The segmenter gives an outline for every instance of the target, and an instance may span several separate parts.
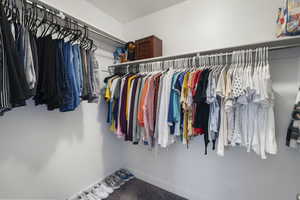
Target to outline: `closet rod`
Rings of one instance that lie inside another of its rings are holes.
[[[263,42],[250,44],[236,46],[218,49],[207,50],[189,53],[177,55],[170,56],[166,56],[140,60],[116,64],[109,66],[108,69],[113,69],[111,68],[126,66],[131,65],[135,65],[145,63],[163,61],[177,59],[191,57],[201,55],[215,54],[222,53],[230,52],[238,50],[247,49],[252,49],[262,47],[269,47],[269,50],[272,51],[290,48],[299,47],[300,47],[300,36],[296,36],[298,37],[291,37],[282,39],[278,39],[270,41]],[[228,53],[228,55],[232,54],[233,53]]]
[[[25,0],[26,3],[31,5],[34,3],[40,8],[47,8],[45,9],[53,10],[58,13],[63,14],[64,16],[77,22],[80,27],[85,28],[83,27],[88,27],[88,31],[89,31],[103,38],[116,43],[119,45],[117,46],[122,46],[126,44],[126,42],[114,36],[99,29],[94,26],[87,23],[66,13],[45,3],[40,1],[41,0]],[[60,18],[61,16],[57,14]]]

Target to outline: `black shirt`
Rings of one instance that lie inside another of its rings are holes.
[[[199,78],[197,86],[196,93],[193,100],[196,105],[196,110],[194,118],[194,122],[193,127],[198,129],[202,129],[204,132],[205,150],[205,154],[207,154],[207,146],[209,142],[208,131],[209,116],[210,110],[210,105],[206,103],[206,99],[207,97],[206,92],[208,84],[208,81],[210,70],[206,69],[201,74]]]

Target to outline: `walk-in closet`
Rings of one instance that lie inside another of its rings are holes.
[[[0,200],[19,199],[24,200],[182,200],[300,200],[300,0],[137,0],[0,0]]]

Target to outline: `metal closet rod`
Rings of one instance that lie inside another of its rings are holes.
[[[73,20],[74,21],[82,28],[87,27],[89,31],[101,37],[109,40],[119,44],[120,45],[125,45],[126,43],[126,42],[114,36],[99,29],[87,23],[64,12],[45,3],[38,0],[25,0],[26,3],[31,5],[35,3],[39,8],[44,9],[48,9],[48,11],[55,11],[57,16],[62,17],[57,13],[60,13],[64,15],[66,17]]]
[[[153,58],[134,61],[128,62],[112,65],[108,67],[109,70],[112,69],[120,67],[128,66],[147,63],[154,62],[173,60],[183,58],[187,58],[202,55],[218,54],[223,53],[227,53],[227,55],[231,55],[233,51],[235,51],[245,49],[252,49],[262,47],[269,47],[269,51],[273,51],[291,48],[300,47],[300,36],[296,36],[298,37],[292,37],[263,42],[250,44],[243,45],[231,47],[219,49],[207,50],[202,51],[183,54],[170,56],[159,57]]]

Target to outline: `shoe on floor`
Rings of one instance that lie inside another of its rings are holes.
[[[109,194],[113,193],[114,189],[113,191],[113,188],[110,187],[104,182],[98,187],[101,188],[106,192]]]
[[[121,182],[113,176],[111,175],[104,179],[104,181],[108,187],[109,187],[115,190],[115,189],[119,189],[121,185]]]
[[[113,174],[116,176],[117,176],[121,179],[126,182],[130,180],[130,176],[129,176],[125,173],[119,170],[120,171],[117,171]]]
[[[125,169],[121,169],[118,171],[120,171],[128,176],[129,180],[136,178],[135,177],[129,170]]]
[[[101,200],[101,198],[91,193],[90,193],[85,196],[87,196],[89,200]]]
[[[120,184],[120,186],[126,183],[125,182],[122,178],[121,178],[118,176],[114,174],[111,175],[111,176],[113,180],[119,184]]]
[[[106,199],[109,195],[109,193],[108,193],[101,187],[100,187],[96,189],[92,189],[94,190],[92,191],[94,195],[95,195],[102,199]]]

